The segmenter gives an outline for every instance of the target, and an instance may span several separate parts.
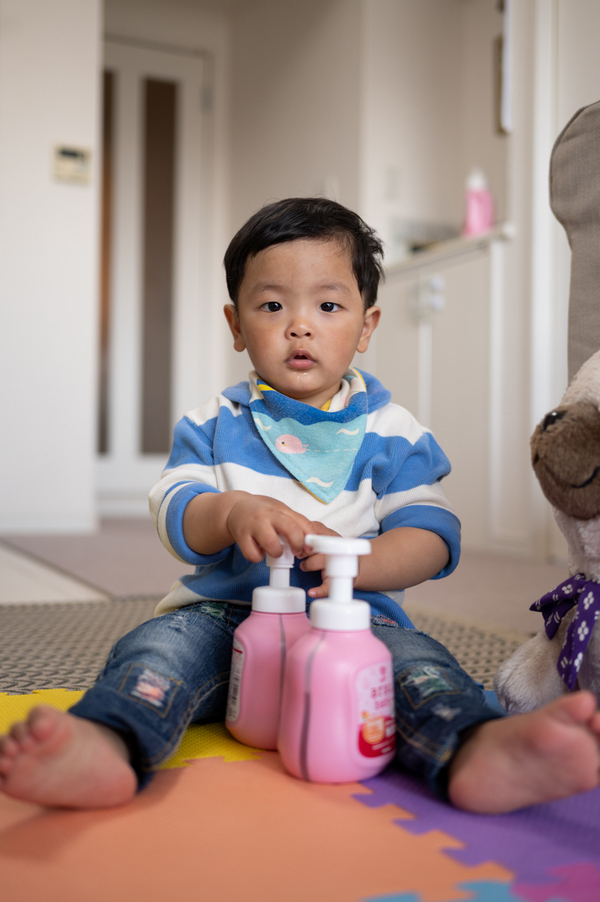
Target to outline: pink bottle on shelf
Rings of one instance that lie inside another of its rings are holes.
[[[492,229],[494,221],[493,199],[488,187],[487,179],[480,168],[476,167],[471,171],[466,184],[466,202],[465,217],[462,232],[463,237],[476,236],[487,232]]]
[[[297,642],[288,658],[285,676],[278,746],[285,768],[294,776],[315,782],[340,783],[366,779],[379,773],[393,759],[395,748],[394,690],[391,653],[370,630],[370,606],[365,602],[353,599],[353,579],[358,573],[358,555],[371,553],[371,546],[367,540],[325,536],[307,536],[306,541],[316,552],[327,554],[326,573],[330,580],[330,595],[328,599],[312,601],[310,616],[312,630]]]
[[[270,585],[256,588],[253,593],[251,614],[235,631],[234,636],[228,700],[225,723],[232,735],[242,743],[264,749],[276,749],[280,714],[284,669],[288,653],[293,644],[311,628],[306,613],[306,598],[303,589],[289,586],[289,572],[294,563],[294,557],[288,545],[282,542],[283,548],[282,554],[278,559],[267,555],[266,561],[270,569]]]

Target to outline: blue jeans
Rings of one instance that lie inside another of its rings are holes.
[[[71,710],[72,714],[107,725],[120,733],[127,742],[140,787],[148,783],[154,771],[174,753],[189,723],[223,721],[225,717],[234,630],[251,613],[248,607],[219,602],[200,602],[143,623],[117,642],[95,684]],[[372,617],[373,632],[390,649],[394,664],[397,742],[396,763],[423,777],[434,792],[445,795],[448,765],[461,741],[461,733],[479,723],[502,715],[488,706],[483,690],[464,672],[450,653],[434,639],[416,630],[404,628],[383,616]]]

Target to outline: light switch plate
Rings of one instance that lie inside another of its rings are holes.
[[[89,183],[91,176],[91,150],[85,148],[68,145],[57,145],[54,149],[54,161],[53,170],[55,179],[66,182],[81,184]]]

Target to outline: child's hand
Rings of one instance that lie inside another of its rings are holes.
[[[315,524],[283,503],[267,496],[244,494],[232,506],[226,521],[227,528],[246,559],[255,562],[260,562],[266,553],[274,557],[280,557],[282,550],[280,536],[286,540],[295,556],[302,557],[306,551],[304,537],[312,531]]]
[[[306,572],[323,571],[325,567],[326,558],[325,554],[313,552],[310,546],[305,545],[304,553],[296,556],[303,558],[300,569]],[[325,577],[320,586],[313,588],[308,591],[308,595],[312,598],[324,598],[328,596],[329,590],[329,579]],[[322,535],[339,536],[339,534],[318,521],[313,521],[311,525],[310,533],[318,535]]]

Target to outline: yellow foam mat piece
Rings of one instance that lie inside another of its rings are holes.
[[[202,758],[221,757],[226,762],[252,760],[260,757],[260,751],[237,742],[229,733],[222,722],[204,725],[192,724],[187,730],[177,751],[161,768],[165,769],[186,767],[189,761]],[[40,704],[49,705],[64,712],[77,702],[85,692],[81,690],[56,689],[35,690],[25,695],[12,695],[0,692],[0,735],[6,733],[14,722],[24,720],[32,708]]]
[[[260,757],[260,751],[254,748],[242,744],[233,738],[222,723],[212,723],[204,725],[193,724],[189,726],[177,751],[162,767],[166,769],[187,766],[188,761],[196,759],[215,757],[222,757],[225,762],[251,760]]]
[[[65,711],[79,700],[84,693],[81,689],[77,691],[60,688],[53,689],[35,690],[30,693],[22,695],[15,695],[0,693],[0,734],[5,734],[13,723],[25,719],[31,709],[40,704],[46,704],[60,710]]]

